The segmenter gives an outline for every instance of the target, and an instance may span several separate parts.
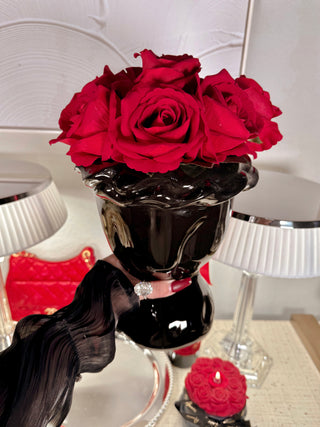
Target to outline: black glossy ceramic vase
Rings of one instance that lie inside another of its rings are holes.
[[[208,332],[212,322],[214,309],[209,287],[199,276],[198,272],[200,267],[216,250],[225,231],[231,207],[232,198],[244,189],[254,186],[259,176],[249,161],[242,163],[225,163],[209,168],[193,165],[181,165],[179,169],[164,174],[158,173],[146,174],[132,170],[121,164],[110,166],[93,174],[84,173],[85,182],[95,189],[98,199],[98,206],[105,234],[112,250],[127,271],[142,281],[165,279],[179,280],[188,277],[192,279],[191,285],[171,296],[159,299],[146,299],[141,301],[139,310],[129,313],[118,323],[118,328],[139,344],[152,348],[165,349],[175,349],[189,344],[197,340]]]

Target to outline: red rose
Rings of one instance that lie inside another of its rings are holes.
[[[111,144],[108,136],[109,118],[109,102],[110,92],[105,87],[96,85],[92,82],[87,85],[83,88],[82,92],[75,95],[67,107],[62,111],[59,123],[63,131],[57,139],[50,141],[53,143],[60,141],[70,145],[70,149],[67,154],[71,156],[72,161],[77,165],[88,166],[92,164],[96,159],[101,158],[109,159],[111,152]]]
[[[220,358],[216,357],[218,358],[213,358],[212,360],[212,364],[214,371],[219,370],[221,369],[224,363],[224,361]]]
[[[209,161],[220,162],[225,160],[229,155],[241,156],[245,154],[253,154],[256,158],[256,152],[268,149],[282,138],[276,123],[269,121],[281,113],[279,109],[271,104],[269,94],[262,89],[254,80],[243,77],[234,80],[225,69],[216,75],[205,77],[201,83],[201,90],[203,95],[208,133],[208,139],[202,148],[200,157]]]
[[[277,107],[272,105],[270,100],[270,96],[268,92],[264,91],[260,85],[254,80],[246,77],[242,76],[234,80],[241,89],[245,90],[256,112],[262,116],[270,120],[274,117],[281,115],[281,110]]]
[[[104,70],[104,74],[84,86],[81,92],[75,94],[69,104],[65,107],[60,116],[59,125],[63,132],[59,136],[58,138],[50,141],[50,145],[59,141],[70,145],[70,149],[67,154],[71,156],[72,161],[78,166],[90,166],[95,160],[100,159],[103,161],[108,160],[112,157],[112,146],[111,137],[113,118],[116,114],[117,99],[125,95],[132,88],[135,78],[141,73],[141,68],[129,68],[114,75],[106,65]]]
[[[208,413],[212,415],[220,416],[222,417],[230,415],[230,393],[227,389],[221,388],[215,388],[217,389],[213,389],[209,403],[210,407],[207,409],[209,409]]]
[[[131,90],[121,102],[121,111],[116,120],[116,131],[114,141],[113,159],[118,162],[125,163],[130,168],[144,172],[159,172],[163,173],[178,168],[181,162],[190,162],[195,159],[205,138],[202,106],[194,97],[177,88],[171,87],[161,88],[147,87],[141,84]]]
[[[197,359],[197,363],[194,363],[192,366],[192,371],[196,372],[200,372],[204,374],[213,372],[213,362],[211,358],[202,357]]]
[[[150,50],[145,49],[139,54],[134,55],[136,56],[140,55],[143,63],[143,70],[137,81],[146,84],[152,84],[160,87],[164,85],[174,85],[188,93],[193,94],[198,93],[199,85],[200,82],[198,74],[201,68],[199,60],[187,54],[175,56],[173,55],[163,55],[159,57]]]
[[[209,402],[211,398],[212,392],[207,386],[201,386],[195,388],[193,394],[193,400],[196,402],[201,402],[202,405]]]
[[[230,412],[234,414],[239,414],[244,408],[246,404],[246,397],[242,397],[242,398],[234,402],[233,401],[231,398],[230,403],[229,409],[230,407]]]
[[[207,379],[206,375],[199,373],[195,372],[197,373],[189,373],[186,378],[185,381],[186,387],[190,392],[196,387],[202,386],[203,385],[207,385]]]
[[[238,391],[244,394],[246,390],[246,383],[243,383],[240,377],[231,377],[229,382],[228,383],[228,389],[234,391]]]
[[[95,84],[102,85],[107,88],[115,92],[117,97],[121,99],[125,97],[127,93],[131,90],[135,83],[137,78],[141,74],[142,68],[140,67],[129,67],[125,69],[114,75],[111,71],[108,66],[105,66],[103,75],[95,79]]]
[[[233,389],[233,390],[229,389],[230,395],[230,402],[232,405],[237,407],[237,411],[239,412],[244,406],[246,399],[246,394],[242,392],[244,390],[239,388],[238,390]]]

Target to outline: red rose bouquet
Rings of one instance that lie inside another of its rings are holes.
[[[244,76],[233,79],[225,69],[215,75],[208,76],[203,79],[199,77],[200,65],[199,60],[189,55],[173,56],[169,55],[157,56],[150,50],[143,50],[139,55],[142,59],[142,67],[130,67],[114,75],[106,65],[103,75],[86,84],[80,93],[76,93],[61,114],[59,122],[62,132],[58,138],[49,143],[54,143],[59,141],[70,145],[69,155],[76,165],[86,167],[99,163],[105,167],[109,164],[124,163],[130,168],[147,173],[152,172],[164,173],[178,168],[181,163],[194,163],[206,166],[223,162],[230,156],[256,155],[257,152],[269,149],[282,138],[277,125],[272,119],[281,114],[280,110],[271,103],[269,94],[262,89],[255,81]]]

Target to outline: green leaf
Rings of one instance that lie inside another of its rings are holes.
[[[258,137],[254,137],[256,138],[249,139],[248,141],[259,144],[262,144],[262,142],[260,138]]]

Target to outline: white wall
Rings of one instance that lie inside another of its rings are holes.
[[[278,145],[271,150],[262,154],[256,163],[257,166],[289,173],[315,181],[320,182],[320,170],[319,161],[320,155],[319,132],[318,127],[320,110],[319,106],[320,88],[320,30],[319,26],[320,12],[320,2],[316,0],[255,0],[254,12],[247,64],[247,74],[255,79],[270,92],[273,102],[282,109],[283,113],[278,120],[284,138]]]
[[[273,102],[283,110],[283,116],[279,118],[279,124],[284,137],[281,143],[268,152],[261,153],[255,164],[259,168],[273,169],[289,173],[320,182],[318,162],[320,151],[318,124],[320,85],[320,33],[317,20],[320,15],[320,2],[316,0],[256,0],[247,66],[247,75],[256,79],[270,92]],[[83,186],[69,159],[65,155],[66,147],[62,146],[49,147],[47,142],[56,132],[29,132],[21,131],[21,138],[9,130],[0,129],[0,156],[21,158],[39,162],[48,167],[65,198],[69,212],[68,223],[53,237],[29,250],[47,259],[62,259],[73,255],[85,245],[94,247],[97,257],[103,257],[110,252],[100,226],[94,199],[90,191]],[[256,317],[268,317],[287,318],[291,312],[307,312],[320,316],[320,279],[304,280],[280,280],[263,278],[259,281],[254,313]],[[230,317],[233,311],[240,280],[241,272],[214,262],[212,272],[217,317]],[[11,2],[8,9],[8,2],[1,0],[0,5],[0,17],[4,21],[14,10],[14,3],[24,7],[32,3],[37,14],[40,2]],[[92,0],[80,3],[95,7],[97,14],[106,3]],[[6,96],[17,96],[19,88],[13,84]],[[237,34],[233,35],[235,48],[239,49],[239,26]],[[90,20],[90,27],[85,31],[98,30],[95,21]],[[82,75],[92,74],[81,61]],[[62,108],[66,102],[56,98],[54,105]],[[140,30],[137,45],[143,47],[142,33]],[[184,49],[188,50],[188,37],[184,35]],[[69,15],[61,13],[65,20],[71,19]],[[229,1],[235,8],[239,1]],[[82,52],[78,50],[75,54],[78,60]],[[101,70],[100,64],[95,73],[100,74]],[[4,104],[7,99],[2,98],[0,102]],[[214,14],[212,7],[207,11]],[[110,9],[105,9],[106,14],[110,13]],[[96,65],[101,59],[95,58]],[[22,14],[26,11],[17,10]],[[61,43],[62,50],[66,47]],[[213,25],[219,25],[219,21]]]

